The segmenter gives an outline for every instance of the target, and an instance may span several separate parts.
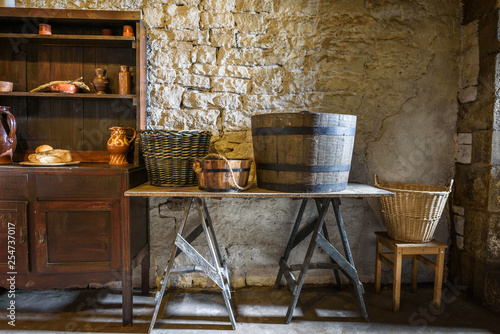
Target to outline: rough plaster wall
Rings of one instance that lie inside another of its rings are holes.
[[[148,28],[148,124],[149,128],[208,129],[214,132],[213,148],[228,157],[252,156],[250,116],[261,113],[310,111],[353,114],[359,116],[350,180],[372,184],[373,174],[378,173],[383,181],[448,184],[454,174],[457,95],[459,80],[457,55],[460,47],[460,0],[433,1],[357,0],[222,0],[104,1],[20,0],[18,6],[36,7],[141,10]],[[300,202],[284,200],[240,200],[209,200],[216,231],[235,286],[273,284],[280,259]],[[353,255],[362,281],[373,281],[375,241],[373,231],[385,229],[379,217],[377,200],[344,200],[342,207]],[[152,257],[163,271],[182,213],[178,200],[152,199],[151,204],[151,236]],[[311,272],[306,283],[330,283],[333,275],[327,271]],[[173,282],[184,286],[211,284],[204,278],[192,275]],[[446,243],[448,239],[448,219],[445,213],[435,236]],[[340,246],[330,216],[328,220],[335,244]],[[426,271],[421,277],[432,281],[432,273]],[[325,255],[318,250],[315,257],[325,259]],[[302,260],[295,254],[291,257],[297,261]]]

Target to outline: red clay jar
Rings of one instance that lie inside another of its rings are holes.
[[[126,25],[124,26],[123,27],[123,36],[134,36],[134,34],[132,26]]]
[[[51,26],[47,24],[39,24],[39,34],[42,35],[52,35],[51,30]]]
[[[112,34],[112,33],[111,29],[102,29],[102,35],[107,36],[111,36]]]

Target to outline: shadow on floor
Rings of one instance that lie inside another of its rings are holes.
[[[276,291],[269,287],[255,287],[236,290],[232,300],[236,321],[236,330],[232,330],[221,293],[217,290],[170,290],[165,295],[153,333],[229,333],[233,334],[246,333],[300,334],[353,332],[358,333],[402,333],[406,332],[433,333],[500,333],[500,317],[483,308],[449,283],[443,287],[442,309],[436,310],[432,305],[433,285],[420,285],[416,293],[411,292],[409,286],[403,286],[401,296],[401,309],[399,313],[392,313],[392,286],[385,286],[380,294],[375,294],[373,285],[366,284],[364,298],[370,321],[366,322],[361,318],[351,287],[347,286],[342,290],[332,287],[303,287],[291,324],[285,324],[285,317],[291,296],[286,288]],[[125,333],[147,333],[155,305],[153,293],[146,296],[134,293],[134,326],[122,327],[121,292],[116,290],[101,289],[53,290],[45,291],[16,291],[15,327],[8,325],[7,308],[11,299],[5,290],[0,291],[0,329],[12,333]]]

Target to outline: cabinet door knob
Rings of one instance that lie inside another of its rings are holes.
[[[45,240],[45,231],[42,229],[40,229],[39,243],[42,244]]]

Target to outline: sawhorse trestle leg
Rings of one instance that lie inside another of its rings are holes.
[[[217,284],[222,291],[223,296],[230,320],[232,328],[235,329],[236,323],[231,304],[231,292],[228,272],[226,264],[222,257],[213,226],[205,201],[200,198],[189,198],[186,203],[181,225],[178,231],[169,262],[164,271],[160,289],[155,296],[156,305],[152,320],[150,325],[149,334],[154,327],[163,297],[171,274],[182,274],[196,272],[200,272],[205,274]],[[194,202],[201,223],[190,233],[184,238],[183,235],[189,212]],[[206,259],[190,244],[203,233],[205,235],[210,253],[209,261]],[[184,252],[190,260],[194,263],[194,266],[173,268],[173,264],[176,257]]]
[[[333,269],[337,283],[340,288],[340,282],[339,269],[346,276],[353,285],[355,294],[362,317],[368,321],[368,316],[362,295],[364,290],[357,274],[351,252],[340,211],[340,198],[324,198],[322,199],[315,199],[319,217],[314,221],[306,225],[299,232],[299,229],[307,203],[307,199],[303,200],[289,239],[284,255],[280,260],[280,269],[275,284],[275,289],[279,289],[283,277],[286,279],[287,285],[292,293],[291,299],[286,316],[286,324],[291,322],[305,278],[308,269]],[[341,254],[331,245],[325,223],[325,219],[327,214],[330,202],[332,204],[336,220],[345,254],[345,257]],[[288,265],[287,262],[291,252],[301,241],[305,239],[308,235],[312,235],[302,265]],[[317,264],[311,263],[311,259],[317,244],[330,256],[331,263],[327,264]],[[299,275],[296,279],[292,271],[299,271]]]

